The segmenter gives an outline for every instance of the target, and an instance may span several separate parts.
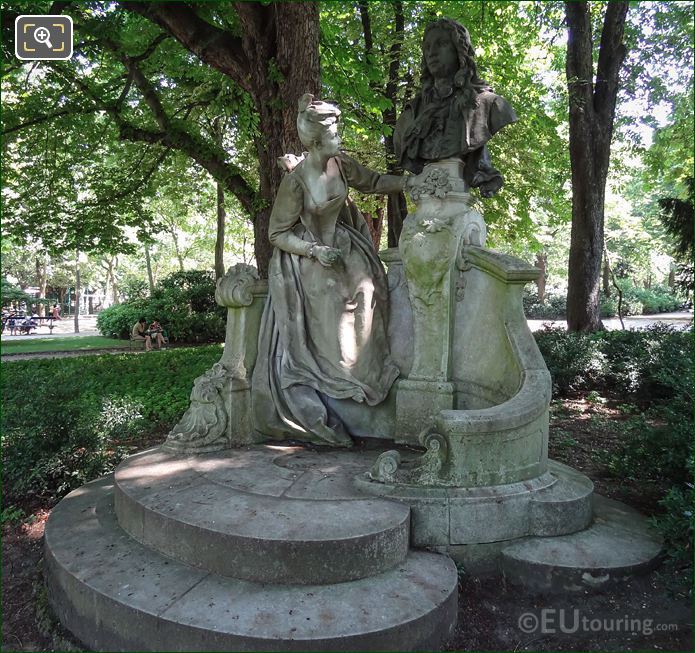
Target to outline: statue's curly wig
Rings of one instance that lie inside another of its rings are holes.
[[[461,24],[451,19],[441,18],[427,25],[423,39],[423,53],[421,79],[423,94],[434,86],[434,79],[428,69],[424,54],[424,40],[432,29],[439,28],[446,30],[450,35],[458,54],[459,68],[454,77],[454,89],[459,91],[457,102],[458,107],[461,111],[475,106],[478,94],[485,90],[491,90],[488,84],[478,77],[474,50],[472,46],[468,30]]]

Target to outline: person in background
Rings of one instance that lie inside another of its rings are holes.
[[[163,334],[163,330],[159,322],[155,319],[150,325],[148,329],[148,332],[151,339],[156,345],[159,350],[165,344],[165,340]]]
[[[7,319],[7,323],[9,328],[9,335],[17,335],[17,316],[15,311],[11,310]]]
[[[146,351],[151,351],[152,349],[151,339],[149,334],[146,328],[146,319],[142,316],[138,321],[133,327],[131,334],[131,339],[137,341],[141,340],[144,341]]]
[[[52,319],[56,320],[60,320],[60,307],[56,304],[54,304],[51,310],[51,315]]]

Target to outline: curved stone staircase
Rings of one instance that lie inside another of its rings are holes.
[[[54,509],[47,524],[45,538],[49,599],[63,624],[86,645],[95,650],[181,651],[280,650],[431,650],[443,647],[456,622],[458,577],[455,565],[447,556],[409,550],[410,508],[404,504],[355,493],[347,476],[332,474],[330,460],[326,469],[303,460],[304,452],[297,448],[262,447],[199,457],[186,457],[155,449],[129,458],[111,475],[72,492]],[[350,470],[351,452],[343,452],[343,471]],[[365,469],[355,453],[354,471]]]

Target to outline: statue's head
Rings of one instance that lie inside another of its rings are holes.
[[[299,100],[299,110],[297,118],[297,127],[300,140],[303,146],[310,150],[319,147],[324,148],[331,153],[337,153],[340,145],[340,139],[337,131],[338,121],[341,111],[336,105],[326,102],[315,100],[312,94],[306,93]]]
[[[487,88],[487,84],[482,80],[478,78],[474,52],[468,31],[464,26],[453,20],[447,18],[443,18],[430,23],[425,30],[423,42],[423,55],[421,81],[423,90],[427,90],[433,86],[436,79],[444,79],[451,80],[454,87],[470,94],[473,100],[475,93]]]

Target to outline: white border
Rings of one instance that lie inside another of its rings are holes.
[[[68,15],[58,14],[45,15],[31,14],[17,16],[15,20],[14,32],[15,40],[15,55],[19,60],[26,61],[59,61],[72,59],[74,47],[73,43],[74,39],[74,27],[72,17]],[[18,52],[18,24],[21,18],[50,18],[54,19],[59,18],[68,20],[70,25],[71,38],[69,40],[69,52],[66,56],[58,57],[30,57],[20,56]]]

